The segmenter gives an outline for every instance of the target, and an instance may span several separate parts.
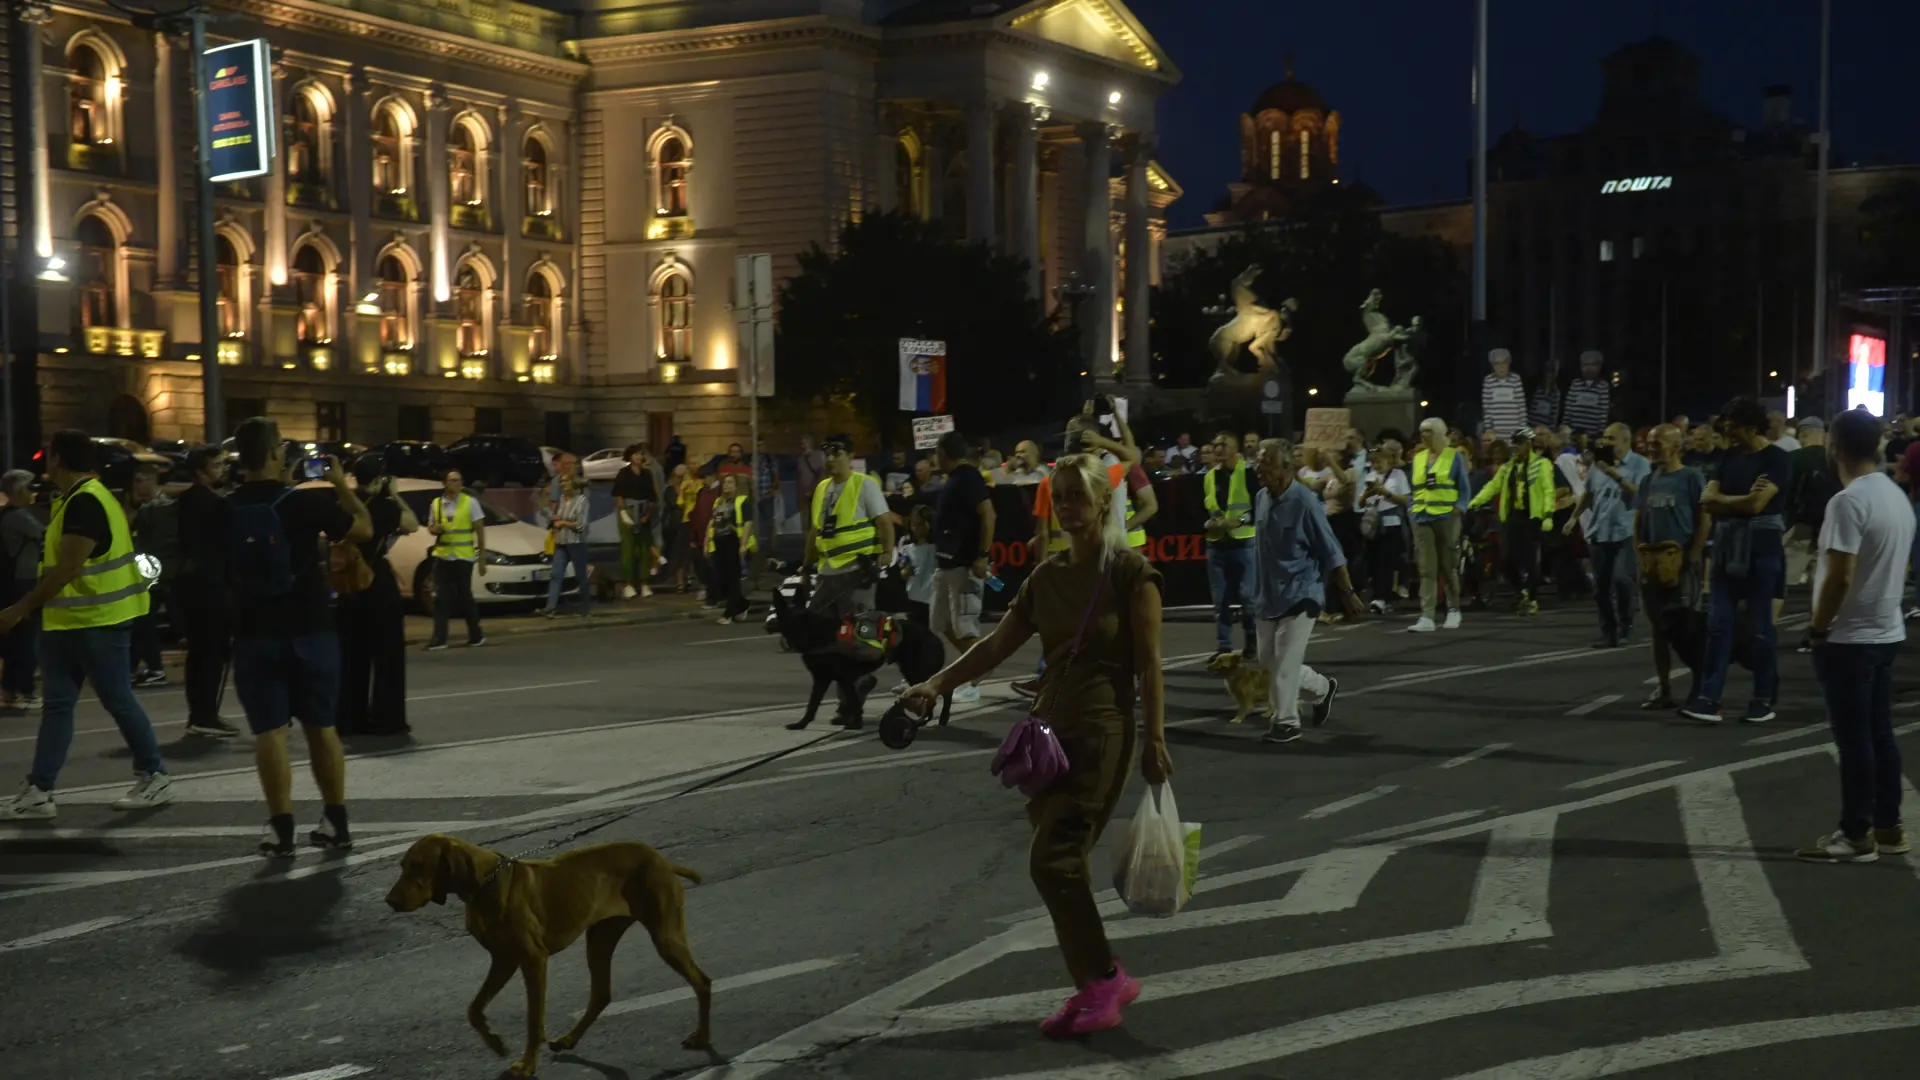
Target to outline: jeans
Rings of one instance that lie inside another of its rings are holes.
[[[1733,578],[1717,567],[1711,571],[1707,637],[1699,695],[1704,702],[1717,704],[1722,699],[1731,659],[1737,607],[1743,601],[1747,606],[1753,686],[1752,701],[1771,704],[1776,698],[1778,681],[1773,606],[1784,570],[1784,558],[1779,552],[1753,552],[1747,577]]]
[[[1501,546],[1504,566],[1508,580],[1518,590],[1526,591],[1528,597],[1537,601],[1541,590],[1540,544],[1544,531],[1539,520],[1528,516],[1514,514],[1501,525]]]
[[[557,612],[564,587],[567,568],[571,563],[579,587],[578,596],[581,613],[586,615],[591,609],[591,590],[589,584],[589,550],[586,542],[557,544],[550,558],[551,575],[546,606],[547,610]]]
[[[744,569],[740,535],[734,534],[713,537],[714,547],[711,555],[719,593],[718,598],[723,605],[722,617],[730,619],[743,615],[748,607],[743,591]]]
[[[1455,512],[1444,518],[1416,520],[1414,526],[1417,565],[1419,575],[1421,616],[1430,620],[1436,613],[1440,580],[1444,575],[1449,612],[1463,611],[1460,582],[1458,549],[1461,531],[1461,515]]]
[[[151,607],[149,613],[133,620],[131,627],[131,651],[130,662],[135,668],[155,672],[164,670],[159,640],[160,619],[165,596],[161,588],[156,587],[149,592]]]
[[[1609,643],[1622,640],[1630,635],[1634,620],[1638,570],[1636,550],[1630,540],[1589,542],[1601,634]]]
[[[40,659],[44,683],[44,704],[29,781],[41,789],[51,792],[68,755],[74,735],[74,715],[82,687],[90,679],[97,697],[115,722],[132,754],[136,772],[159,773],[166,771],[152,725],[133,690],[131,681],[129,624],[76,630],[44,631],[40,637]]]
[[[41,617],[37,611],[26,616],[0,639],[0,661],[4,661],[4,674],[0,674],[0,691],[11,697],[29,696],[34,693]],[[25,596],[35,585],[34,581],[8,578],[0,587],[4,594],[4,604],[9,606]]]
[[[285,726],[297,718],[305,728],[334,727],[342,681],[342,652],[335,632],[330,630],[299,636],[237,637],[234,642],[233,664],[234,684],[252,732],[258,736]]]
[[[1383,525],[1369,543],[1367,560],[1372,582],[1370,599],[1377,603],[1391,605],[1395,598],[1394,583],[1395,574],[1405,562],[1408,527],[1404,525],[1387,527]]]
[[[1839,761],[1842,801],[1840,829],[1849,839],[1862,840],[1871,828],[1891,828],[1901,824],[1902,762],[1891,724],[1891,671],[1901,650],[1900,643],[1876,644],[1823,643],[1814,647],[1814,667],[1822,687]]]
[[[1304,696],[1314,705],[1325,699],[1330,687],[1328,679],[1304,663],[1304,655],[1316,621],[1313,615],[1302,614],[1289,618],[1259,620],[1259,662],[1268,670],[1270,679],[1269,698],[1270,719],[1276,724],[1299,726],[1299,701]]]
[[[1234,618],[1234,607],[1238,605],[1243,647],[1252,649],[1256,642],[1253,613],[1249,595],[1255,575],[1254,552],[1250,542],[1238,547],[1223,547],[1217,544],[1208,545],[1207,554],[1208,581],[1214,610],[1217,652],[1232,652],[1231,635]]]
[[[479,623],[477,605],[472,592],[472,580],[475,568],[473,563],[454,559],[437,559],[434,566],[435,601],[434,606],[434,627],[431,643],[437,645],[446,644],[450,618],[456,613],[463,618],[467,626],[469,643],[479,642],[484,636]]]

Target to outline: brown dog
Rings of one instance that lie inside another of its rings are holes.
[[[1248,715],[1266,710],[1269,693],[1269,675],[1267,669],[1246,663],[1239,653],[1225,652],[1214,657],[1208,664],[1208,670],[1222,675],[1238,709],[1231,723],[1242,723]]]
[[[589,1006],[569,1033],[551,1043],[553,1051],[571,1050],[611,1001],[611,958],[623,934],[636,920],[646,927],[661,958],[693,987],[698,1003],[698,1026],[682,1043],[688,1049],[708,1048],[711,981],[694,962],[685,937],[683,877],[698,885],[699,873],[673,864],[646,843],[607,843],[565,853],[550,860],[517,861],[450,836],[433,834],[416,841],[402,858],[401,875],[387,895],[387,903],[398,912],[415,911],[428,902],[443,903],[450,892],[465,902],[467,930],[492,954],[492,965],[468,1012],[469,1021],[496,1054],[506,1055],[505,1043],[487,1024],[484,1010],[516,970],[521,973],[528,995],[528,1040],[524,1054],[509,1070],[515,1076],[534,1075],[545,1034],[547,960],[585,933],[591,982]]]

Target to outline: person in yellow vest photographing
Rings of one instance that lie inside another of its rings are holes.
[[[47,477],[59,491],[44,538],[37,585],[25,596],[0,612],[0,634],[39,612],[43,624],[39,653],[44,684],[42,715],[30,772],[18,795],[0,806],[0,820],[51,819],[58,814],[52,793],[75,736],[75,711],[82,686],[89,681],[132,753],[135,783],[113,806],[122,810],[144,810],[171,802],[173,793],[151,722],[134,694],[130,664],[132,623],[149,612],[148,580],[136,558],[131,531],[118,501],[96,475],[96,445],[84,431],[64,430],[53,435],[46,452]]]
[[[470,648],[482,645],[486,640],[479,621],[472,580],[475,570],[484,578],[486,574],[485,513],[475,498],[464,490],[463,475],[456,468],[443,475],[443,494],[432,502],[428,530],[437,539],[429,553],[434,562],[434,628],[427,650],[435,651],[447,649],[449,620],[456,612],[465,620]]]
[[[1463,519],[1472,490],[1464,457],[1449,444],[1446,421],[1430,416],[1419,424],[1420,448],[1415,454],[1410,478],[1413,491],[1412,514],[1416,560],[1420,581],[1421,616],[1408,630],[1417,633],[1434,632],[1439,584],[1444,576],[1448,609],[1443,628],[1459,629],[1462,619],[1462,598],[1458,553]]]

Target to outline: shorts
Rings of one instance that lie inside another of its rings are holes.
[[[232,652],[232,678],[251,731],[258,736],[287,726],[295,719],[308,728],[334,727],[341,679],[341,653],[336,633],[329,631],[299,636],[235,637]]]
[[[971,567],[940,568],[936,573],[930,610],[931,626],[936,633],[958,640],[974,639],[981,636],[980,617],[983,605],[984,581],[973,576]]]

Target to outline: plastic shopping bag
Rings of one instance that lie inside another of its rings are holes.
[[[1181,823],[1170,785],[1150,786],[1132,820],[1117,835],[1113,856],[1115,889],[1133,913],[1163,918],[1178,913],[1191,897],[1198,870],[1201,826]]]

